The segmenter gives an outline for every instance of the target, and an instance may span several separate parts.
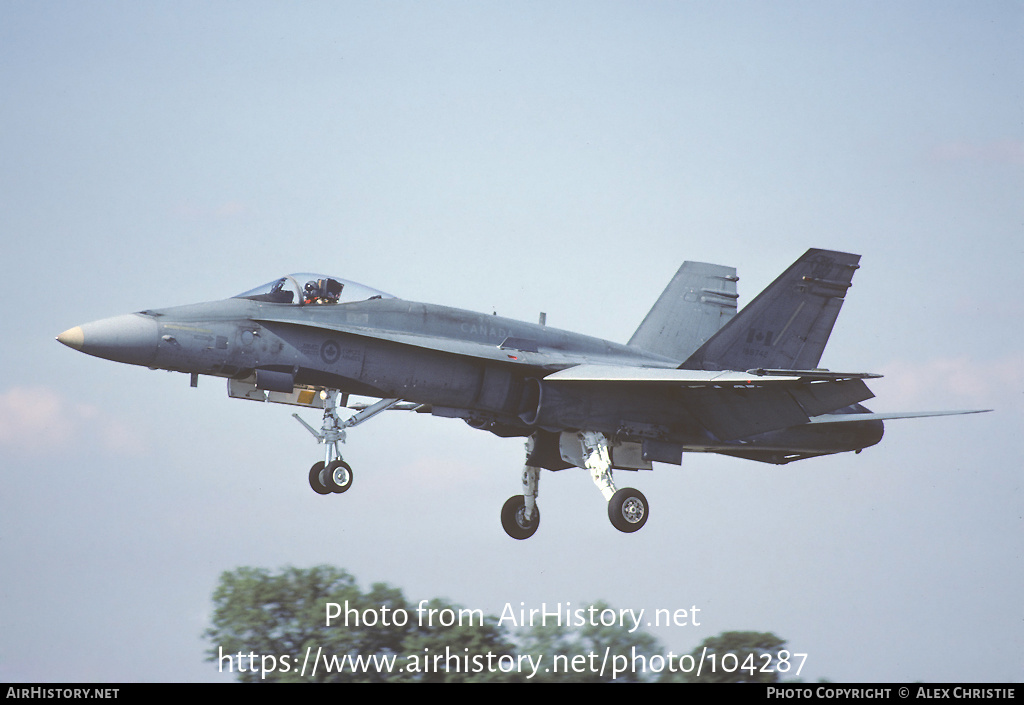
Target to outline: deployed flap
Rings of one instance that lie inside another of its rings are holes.
[[[736,388],[726,389],[704,388],[691,390],[683,397],[684,406],[698,419],[701,424],[722,441],[734,440],[765,432],[807,423],[808,416],[799,405],[783,388],[758,388],[752,389]]]
[[[806,423],[809,417],[827,413],[873,397],[873,395],[861,380],[808,383],[784,386],[746,388],[742,387],[724,388],[705,387],[688,390],[682,397],[684,405],[703,426],[723,441],[733,440],[761,433]]]
[[[874,396],[862,380],[846,380],[835,382],[824,382],[800,385],[795,387],[790,390],[791,395],[799,404],[808,417],[815,416],[872,398]]]
[[[684,262],[629,341],[628,345],[681,361],[686,359],[735,315],[737,306],[736,269],[726,266],[688,261]]]
[[[811,248],[689,358],[682,366],[687,369],[710,369],[747,370],[753,368],[780,368],[790,370],[809,370],[817,367],[860,259],[859,255]]]
[[[640,393],[674,394],[689,414],[720,440],[726,441],[807,423],[810,417],[825,414],[874,397],[861,378],[869,375],[858,373],[837,377],[842,374],[817,371],[795,371],[785,376],[775,369],[772,374],[759,376],[750,372],[690,370],[593,365],[581,365],[544,376],[544,383],[567,388],[572,385],[595,393],[602,389],[629,387]],[[818,375],[830,375],[823,380]]]

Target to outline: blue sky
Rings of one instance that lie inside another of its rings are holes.
[[[218,574],[238,566],[338,564],[362,580],[395,583],[412,599],[439,595],[498,614],[505,604],[605,600],[621,608],[701,607],[702,626],[656,632],[677,654],[728,628],[774,631],[808,657],[804,677],[847,681],[1020,681],[1024,639],[1021,481],[1024,344],[1020,328],[1024,175],[1022,5],[1010,2],[803,3],[232,3],[7,2],[0,9],[0,231],[10,281],[0,351],[0,563],[0,681],[217,680],[201,639]],[[518,488],[522,442],[491,437],[455,421],[391,413],[351,432],[346,452],[357,482],[345,497],[322,498],[309,491],[304,473],[321,452],[285,409],[227,399],[223,382],[123,366],[77,354],[53,341],[58,332],[80,323],[135,310],[224,298],[291,271],[328,271],[406,298],[508,315],[625,342],[683,259],[736,265],[742,305],[810,246],[846,250],[864,256],[822,365],[881,373],[872,410],[996,408],[992,415],[889,423],[882,443],[862,454],[810,460],[782,468],[698,454],[628,479],[652,501],[651,521],[638,535],[620,535],[608,524],[600,496],[583,472],[545,473],[541,479],[542,528],[530,542],[512,542],[500,529],[498,509]]]

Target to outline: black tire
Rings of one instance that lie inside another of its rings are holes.
[[[539,509],[535,506],[531,519],[527,521],[525,517],[525,499],[523,495],[516,495],[509,498],[505,503],[501,511],[501,519],[503,528],[510,537],[519,540],[527,539],[535,533],[539,525],[540,517]]]
[[[645,497],[640,491],[633,488],[624,488],[617,491],[608,502],[608,512],[609,518],[614,527],[620,531],[630,533],[637,531],[644,526],[649,516],[649,506]]]
[[[325,464],[322,460],[312,466],[309,473],[309,483],[311,487],[317,494],[324,495],[330,494],[332,491],[323,484],[320,476]]]
[[[324,481],[324,485],[329,488],[332,493],[344,493],[351,487],[353,479],[353,474],[350,466],[342,460],[334,460],[327,467],[323,475]]]

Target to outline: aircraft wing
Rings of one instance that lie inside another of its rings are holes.
[[[635,366],[636,360],[611,354],[577,353],[543,349],[525,340],[506,339],[501,345],[368,327],[333,321],[306,322],[259,318],[255,320],[271,329],[296,328],[338,332],[451,354],[554,371],[543,378],[544,384],[565,385],[601,395],[601,388],[631,386],[649,391],[653,388],[675,389],[679,404],[720,440],[733,440],[769,431],[807,423],[811,419],[873,397],[862,379],[874,376],[866,373],[833,373],[821,370],[785,370],[715,371]]]
[[[587,364],[559,371],[544,377],[544,383],[595,388],[631,385],[638,388],[663,389],[666,394],[674,394],[682,406],[707,429],[721,440],[733,440],[765,432],[807,423],[810,419],[874,397],[862,379],[878,376],[865,373],[832,373],[824,370],[794,371],[770,370],[771,374],[757,375],[752,372],[686,370],[593,365]]]
[[[786,370],[710,371],[593,364],[582,364],[549,375],[544,379],[554,381],[626,382],[649,384],[676,384],[689,387],[718,386],[778,385],[784,383],[838,381],[881,377],[874,373],[846,373],[823,370]]]

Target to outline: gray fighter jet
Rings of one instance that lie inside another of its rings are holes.
[[[56,339],[73,349],[109,360],[190,374],[193,387],[201,375],[225,377],[229,397],[323,409],[323,421],[319,431],[293,414],[327,450],[307,475],[312,489],[321,495],[346,492],[354,475],[340,453],[347,430],[390,408],[463,419],[470,426],[504,437],[527,437],[521,495],[511,497],[500,512],[504,530],[516,540],[531,537],[541,521],[537,501],[540,469],[586,468],[607,501],[610,522],[622,532],[638,531],[650,517],[647,499],[637,489],[615,487],[612,470],[652,469],[652,462],[680,464],[683,452],[712,452],[775,464],[865,448],[880,442],[884,419],[974,412],[872,413],[859,403],[873,397],[864,381],[879,375],[828,371],[817,366],[859,262],[860,256],[811,248],[738,314],[735,268],[685,261],[626,345],[546,327],[544,319],[531,323],[441,306],[407,301],[341,278],[316,274],[292,274],[223,301],[141,311],[70,328]],[[380,399],[371,404],[350,403],[350,395]],[[339,407],[355,411],[345,419],[338,413]]]

